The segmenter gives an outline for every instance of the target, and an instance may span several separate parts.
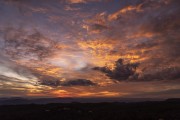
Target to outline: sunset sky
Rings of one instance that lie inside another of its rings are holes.
[[[0,0],[0,97],[92,97],[113,97],[136,98],[163,98],[180,97],[180,0]]]

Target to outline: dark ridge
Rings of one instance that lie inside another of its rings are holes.
[[[135,102],[128,103],[120,102],[115,102],[91,103],[79,103],[75,102],[71,103],[58,103],[39,105],[35,104],[23,105],[6,105],[0,106],[0,119],[3,120],[180,120],[180,102],[179,100],[177,101],[170,101],[172,102],[165,101]]]

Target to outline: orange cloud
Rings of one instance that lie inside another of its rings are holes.
[[[68,2],[72,4],[82,3],[93,2],[97,2],[101,0],[65,0]]]
[[[72,97],[72,94],[69,92],[65,90],[55,90],[51,92],[51,95],[58,97]]]
[[[74,4],[75,3],[86,3],[86,0],[67,0],[67,2]]]
[[[83,97],[91,97],[89,96],[96,97],[109,97],[118,96],[121,94],[117,92],[104,91],[100,91],[102,92],[82,92],[78,94],[78,96]],[[122,93],[121,95],[123,95]]]
[[[121,9],[118,11],[108,16],[109,21],[116,20],[119,16],[127,13],[133,11],[139,12],[143,11],[141,8],[142,4],[140,4],[136,6],[127,6],[122,9]]]

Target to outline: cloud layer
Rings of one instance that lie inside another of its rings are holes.
[[[59,95],[58,92],[65,96],[69,96],[73,95],[73,91],[76,91],[77,96],[104,96],[117,96],[134,95],[130,91],[117,88],[111,91],[111,86],[125,86],[132,87],[134,83],[138,84],[136,89],[152,90],[148,93],[157,92],[158,95],[162,90],[155,87],[158,82],[167,82],[168,91],[179,89],[174,82],[180,81],[180,66],[179,42],[180,37],[179,33],[180,28],[179,5],[179,0],[129,0],[128,2],[125,0],[54,0],[39,0],[38,2],[34,0],[2,0],[0,3],[0,12],[1,16],[0,23],[0,76],[0,85],[5,92],[0,96],[4,96],[7,92],[11,93],[13,88],[17,90],[17,94],[27,96]],[[149,84],[145,82],[151,83],[155,81],[154,86],[149,86],[145,89],[143,85]],[[145,94],[140,91],[134,94]],[[77,93],[81,90],[84,93]],[[13,87],[14,82],[17,86]],[[25,88],[29,89],[26,92]],[[7,88],[5,91],[5,85]]]

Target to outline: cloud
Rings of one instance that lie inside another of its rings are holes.
[[[67,2],[72,4],[81,3],[86,3],[86,0],[67,0]]]
[[[59,79],[55,77],[43,75],[40,75],[35,77],[38,77],[39,80],[38,81],[40,85],[44,85],[52,87],[56,87],[61,85],[60,82],[61,82],[60,79]]]
[[[18,78],[18,82],[26,80],[27,83],[34,81],[38,83],[37,87],[43,86],[45,91],[45,87],[53,89],[63,88],[70,89],[77,88],[80,86],[104,86],[102,96],[110,94],[107,91],[112,88],[111,85],[117,85],[114,95],[118,95],[116,91],[125,90],[124,85],[129,85],[128,89],[133,86],[133,91],[138,88],[139,91],[143,91],[142,87],[146,84],[151,84],[144,81],[151,81],[157,85],[158,81],[163,83],[167,80],[169,83],[173,81],[179,80],[180,54],[179,39],[179,0],[131,0],[127,1],[109,0],[39,0],[37,3],[32,0],[2,0],[1,10],[2,16],[1,24],[0,47],[6,57],[0,54],[0,74],[11,77]],[[86,87],[85,95],[97,95],[93,92],[103,87]],[[11,78],[11,82],[0,82],[5,86],[12,83],[12,88],[14,83]],[[11,24],[15,27],[6,27],[5,31],[2,27]],[[19,12],[27,12],[28,14],[22,16]],[[114,84],[115,80],[122,82],[119,84]],[[89,88],[94,89],[89,93],[87,92]],[[71,92],[75,97],[79,90],[75,95],[73,89]],[[18,27],[21,24],[27,28]],[[67,86],[76,86],[78,87],[66,87]],[[32,27],[37,27],[33,31]],[[151,90],[152,86],[147,90]]]
[[[4,54],[0,52],[0,57],[1,55],[0,60],[0,75],[2,75],[8,77],[8,76],[11,77],[18,79],[22,79],[22,81],[24,80],[33,79],[33,76],[29,70],[29,69],[23,66],[19,65],[14,61],[12,60]]]
[[[123,59],[120,59],[115,62],[115,66],[113,70],[112,68],[112,70],[107,67],[94,67],[93,70],[98,70],[104,73],[109,77],[112,79],[119,80],[117,81],[125,80],[129,79],[131,77],[136,78],[134,77],[138,77],[138,74],[136,74],[136,68],[138,67],[138,63],[131,63],[125,64],[123,63]]]
[[[162,70],[156,71],[152,72],[154,73],[149,73],[149,74],[147,73],[143,74],[140,78],[139,76],[139,80],[149,81],[156,80],[179,80],[180,78],[180,68],[179,67],[175,67],[173,68],[166,68]]]
[[[99,2],[101,0],[66,0],[66,2],[73,4],[85,3],[90,2]]]
[[[14,4],[12,3],[22,4],[28,2],[28,0],[1,0],[7,3]]]
[[[8,76],[0,75],[0,88],[1,90],[0,97],[14,97],[18,96],[22,97],[23,95],[23,97],[30,96],[51,96],[51,94],[49,94],[50,90],[50,87],[46,86],[38,85],[36,80],[32,79],[27,79],[23,80],[22,78],[16,78],[12,76]]]
[[[169,89],[167,90],[163,90],[151,92],[146,92],[135,94],[134,97],[139,97],[144,96],[146,98],[162,98],[160,99],[164,98],[162,99],[167,98],[175,98],[179,97],[180,91],[180,89]]]
[[[87,30],[87,32],[91,34],[92,33],[99,33],[109,29],[109,25],[108,27],[106,16],[107,16],[106,12],[101,12],[103,13],[99,13],[94,16],[90,19],[84,21],[84,23],[83,28]]]
[[[129,12],[142,12],[141,5],[142,7],[142,4],[138,4],[140,5],[134,6],[129,5],[131,6],[127,6],[112,14],[108,16],[109,21],[116,20],[120,18],[121,16],[122,15],[127,14]]]
[[[48,86],[53,87],[63,86],[67,87],[76,86],[96,86],[97,84],[89,80],[85,79],[80,79],[66,80],[64,82],[64,80],[49,76],[48,76],[43,75],[38,77],[39,79],[39,84]]]
[[[153,69],[166,67],[171,67],[173,68],[180,65],[179,63],[180,55],[178,51],[180,51],[179,44],[180,46],[179,37],[179,32],[178,34],[180,22],[179,24],[179,22],[180,18],[177,16],[179,9],[178,5],[177,7],[178,1],[174,0],[172,0],[172,1],[167,4],[169,5],[162,5],[162,7],[155,8],[159,10],[158,14],[153,13],[156,11],[152,10],[148,12],[146,11],[149,14],[144,18],[146,19],[142,25],[141,23],[141,27],[140,29],[145,31],[146,32],[151,32],[153,36],[152,38],[147,41],[144,41],[144,43],[139,43],[137,50],[143,49],[147,51],[147,52],[143,55],[148,57],[148,59],[146,59],[142,65],[147,66],[145,67],[150,68],[149,64],[150,65],[151,65]]]
[[[52,52],[53,47],[54,45],[53,41],[43,36],[40,32],[36,31],[34,33],[30,34],[29,34],[24,30],[20,28],[18,29],[11,28],[7,28],[5,31],[4,36],[4,44],[5,42],[4,48],[5,52],[9,55],[14,58],[18,58],[35,59],[35,60],[37,59],[41,60],[46,57],[50,55]]]
[[[160,70],[154,69],[153,71],[149,70],[147,70],[148,72],[139,73],[138,74],[137,69],[140,64],[138,63],[126,63],[128,64],[123,63],[123,59],[120,59],[115,62],[115,65],[113,69],[108,68],[107,66],[103,67],[94,67],[93,70],[97,70],[102,72],[106,74],[106,75],[112,79],[120,81],[126,80],[131,81],[146,81],[163,80],[179,80],[180,78],[180,69],[179,67],[175,67],[165,68]]]
[[[35,30],[31,32],[26,30],[22,28],[13,28],[11,27],[4,30],[4,41],[3,51],[5,55],[6,53],[6,59],[7,59],[6,63],[11,63],[10,65],[6,64],[0,67],[0,70],[2,67],[2,71],[8,71],[7,73],[3,72],[5,73],[0,72],[2,74],[8,75],[13,77],[17,77],[20,79],[27,79],[30,81],[31,79],[36,80],[36,82],[40,85],[55,86],[59,86],[59,81],[60,79],[57,74],[59,74],[60,68],[58,68],[47,63],[47,59],[45,62],[45,58],[49,58],[58,48],[55,47],[55,45],[59,45],[54,43],[54,41],[49,39],[36,30]],[[4,64],[5,60],[0,59]],[[13,62],[9,62],[7,61],[12,61]],[[1,58],[3,57],[1,54]]]
[[[73,7],[69,5],[66,5],[64,9],[64,10],[69,11],[76,11],[82,9],[78,7]]]
[[[159,77],[155,74],[163,74],[163,71],[167,74],[171,75],[170,71],[172,71],[168,69],[173,69],[180,66],[179,62],[180,58],[179,51],[180,51],[178,46],[180,45],[179,40],[179,22],[180,18],[177,15],[179,11],[179,7],[176,5],[180,2],[176,0],[156,1],[152,1],[149,0],[145,1],[139,1],[139,3],[134,5],[133,4],[124,6],[118,11],[111,14],[107,15],[108,21],[104,20],[110,27],[105,33],[101,33],[101,35],[106,36],[106,39],[110,39],[114,41],[113,50],[115,50],[117,55],[121,56],[129,54],[130,55],[138,56],[136,60],[131,59],[131,62],[136,62],[140,63],[136,71],[140,74],[139,77],[144,75],[145,76],[149,74],[153,76],[152,79],[163,79],[166,75],[164,73],[164,77]],[[172,74],[172,78],[166,77],[170,79],[175,79]],[[110,71],[110,75],[114,72]],[[125,62],[127,59],[125,57]],[[152,72],[155,71],[156,73]]]
[[[10,7],[14,8],[13,7],[17,8],[17,9],[21,15],[26,16],[30,16],[34,14],[34,13],[47,14],[51,12],[52,8],[53,7],[48,7],[44,4],[49,4],[50,1],[48,0],[40,0],[34,4],[34,1],[32,0],[2,0],[3,3],[9,7]],[[56,1],[56,2],[58,1],[54,0],[52,1]]]
[[[31,2],[28,0],[2,0],[2,2],[8,5],[17,7],[20,13],[22,13],[23,16],[24,14],[24,12],[25,14],[30,7]]]
[[[99,24],[94,24],[89,27],[91,28],[89,28],[92,33],[99,33],[103,31],[108,29],[109,28],[105,25]]]
[[[89,80],[83,79],[76,79],[74,80],[69,80],[65,82],[64,82],[60,85],[65,86],[93,86],[97,85],[93,82]]]
[[[44,13],[44,14],[49,12],[50,11],[46,8],[39,7],[35,8],[31,7],[33,8],[31,8],[32,12],[39,13]]]
[[[106,91],[103,91],[99,92],[83,92],[79,93],[79,96],[83,97],[92,96],[96,97],[100,97],[107,96],[105,97],[109,96],[107,97],[112,97],[120,95],[118,92]]]

